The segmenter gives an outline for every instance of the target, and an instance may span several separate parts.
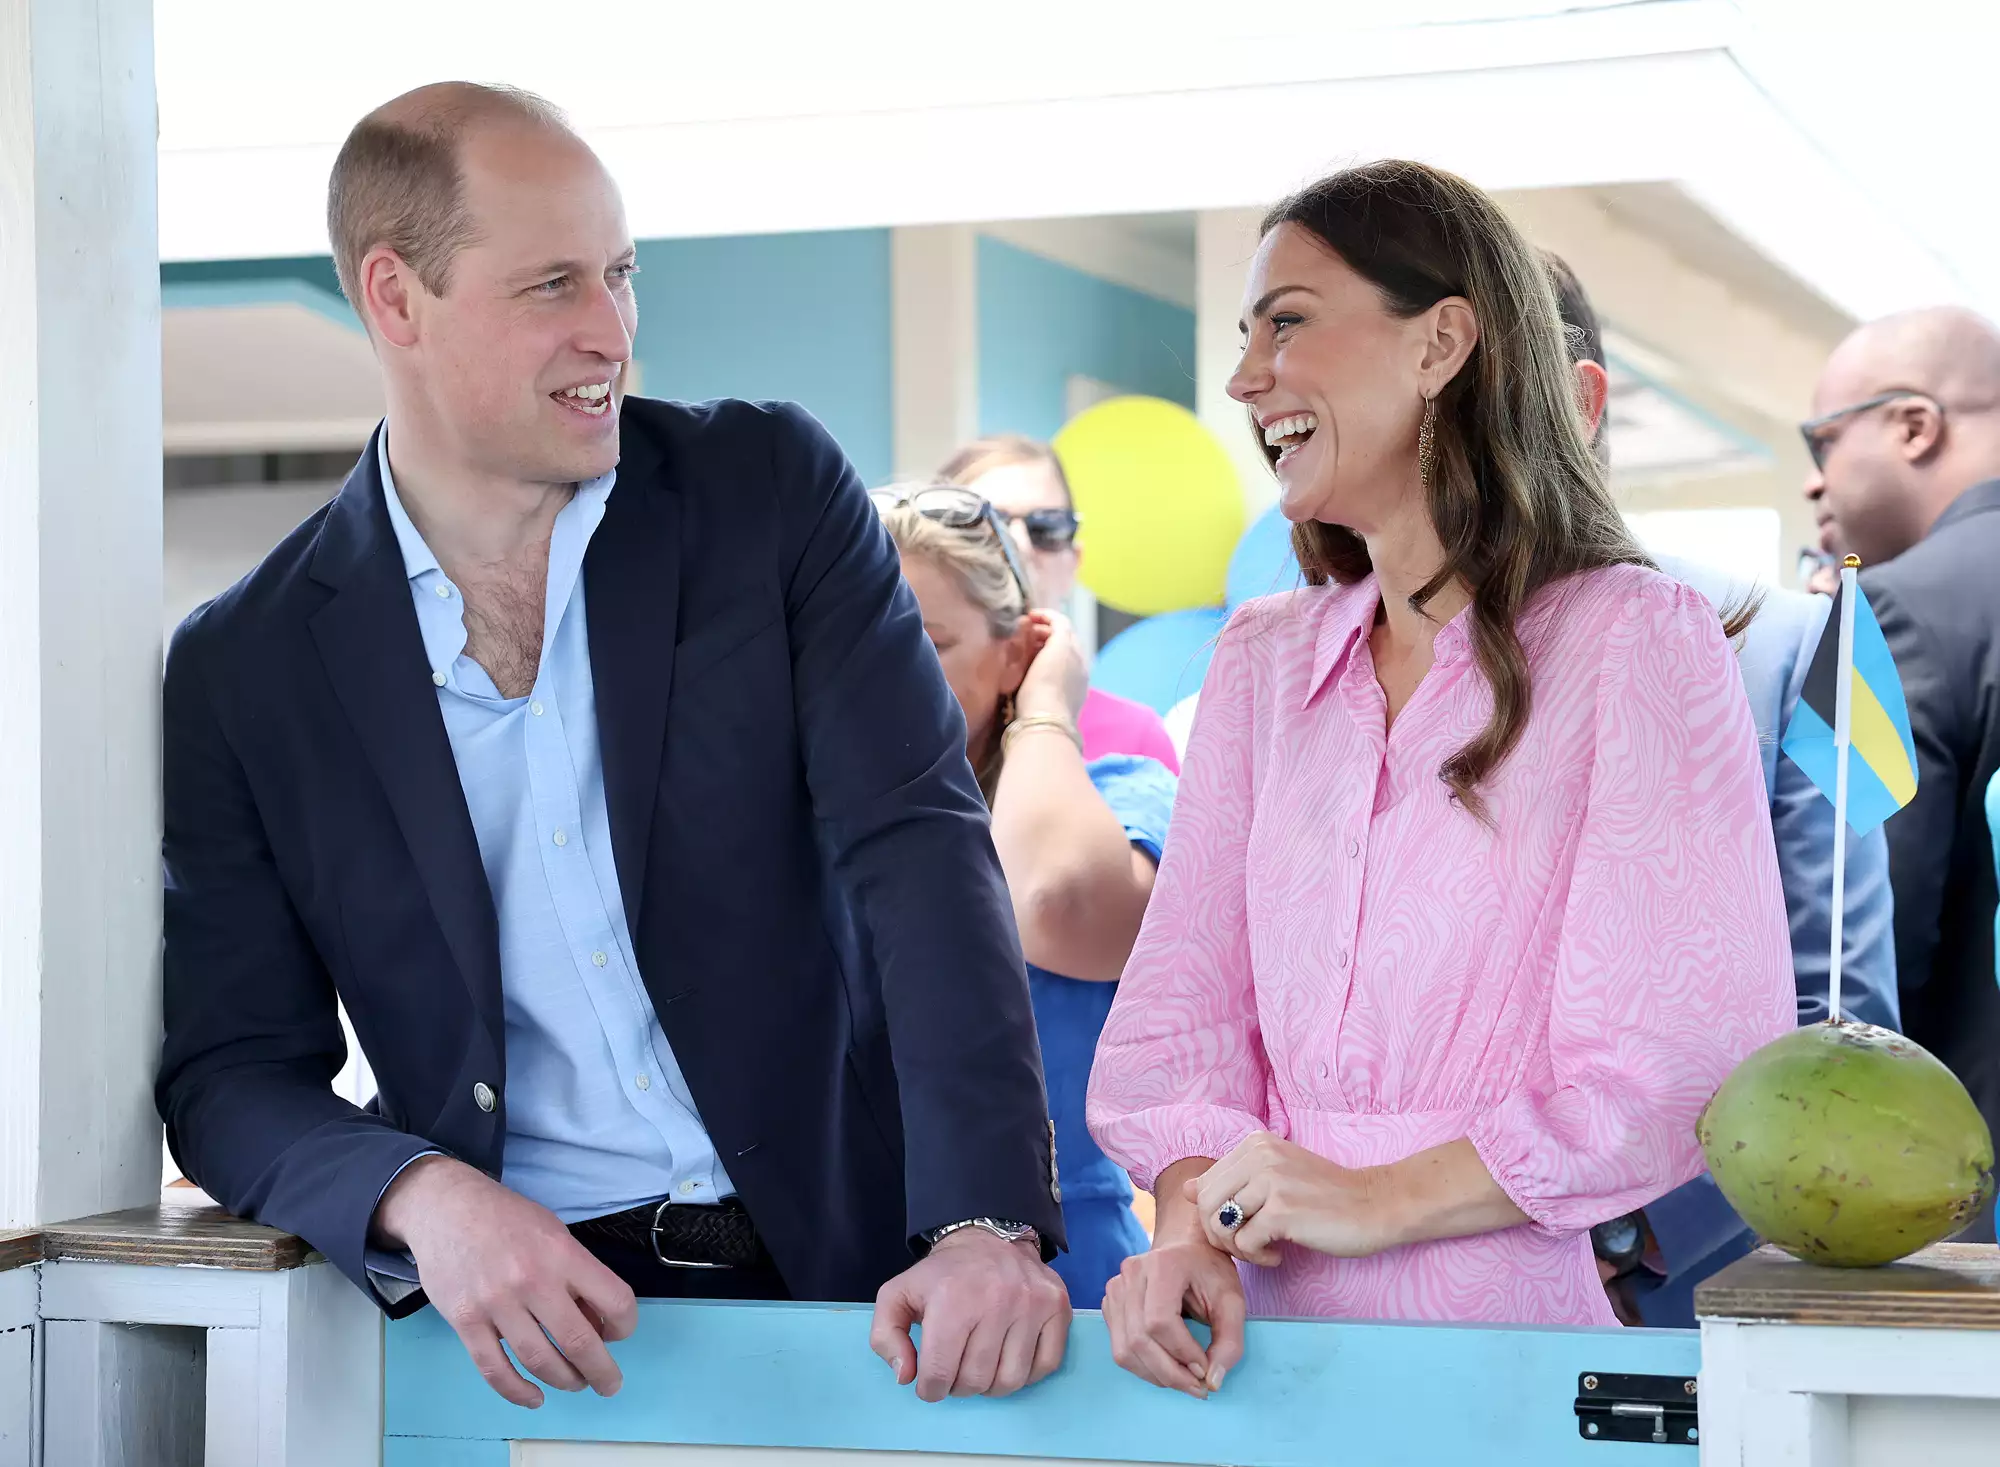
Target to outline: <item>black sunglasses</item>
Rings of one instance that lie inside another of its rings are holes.
[[[1856,415],[1902,400],[1917,399],[1929,403],[1942,417],[1944,406],[1929,394],[1912,389],[1892,389],[1799,424],[1799,429],[1815,468],[1824,471],[1826,457],[1838,436],[1826,430]]]
[[[927,518],[955,530],[972,530],[982,526],[990,527],[1022,595],[1024,608],[1034,605],[1029,579],[1005,522],[989,501],[972,490],[957,486],[937,485],[911,489],[887,488],[870,491],[870,498],[880,514],[906,505]]]
[[[1043,508],[1016,515],[995,506],[994,513],[1008,525],[1019,523],[1025,527],[1030,544],[1039,552],[1057,552],[1070,548],[1081,525],[1081,517],[1071,508]]]

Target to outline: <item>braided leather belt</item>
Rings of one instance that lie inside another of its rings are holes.
[[[617,1214],[572,1224],[571,1232],[584,1242],[599,1238],[641,1253],[650,1252],[664,1267],[701,1270],[770,1268],[773,1264],[748,1213],[738,1199],[728,1198],[717,1204],[677,1204],[670,1200],[644,1204]]]

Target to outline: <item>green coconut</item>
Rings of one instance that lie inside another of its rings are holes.
[[[1994,1148],[1987,1124],[1959,1080],[1923,1047],[1892,1031],[1861,1023],[1818,1023],[1796,1030],[1752,1053],[1728,1076],[1697,1121],[1697,1134],[1712,1174],[1726,1199],[1760,1237],[1808,1263],[1866,1268],[1895,1261],[1961,1230],[1978,1214],[1993,1188]]]

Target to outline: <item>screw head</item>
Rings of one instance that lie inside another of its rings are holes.
[[[1684,1382],[1684,1390],[1686,1394],[1692,1396],[1697,1394],[1698,1384],[1696,1380],[1691,1379]]]
[[[1689,1428],[1687,1431],[1687,1437],[1690,1442],[1698,1442],[1698,1428]]]
[[[1594,1375],[1584,1375],[1582,1383],[1585,1390],[1594,1390],[1598,1388],[1599,1383],[1598,1378]]]
[[[1586,1430],[1589,1435],[1594,1436],[1599,1435],[1599,1428],[1598,1424],[1594,1422],[1586,1423]]]

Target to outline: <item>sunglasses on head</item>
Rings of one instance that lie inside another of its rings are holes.
[[[1030,543],[1035,549],[1047,553],[1061,551],[1072,547],[1082,519],[1072,508],[1043,508],[1020,514],[1013,514],[995,507],[994,513],[1008,525],[1018,523],[1024,526]]]
[[[907,505],[922,516],[952,529],[969,531],[989,527],[1022,594],[1024,607],[1034,605],[1029,579],[1005,522],[989,501],[972,490],[956,486],[937,485],[908,489],[887,488],[870,491],[870,498],[880,514]]]

